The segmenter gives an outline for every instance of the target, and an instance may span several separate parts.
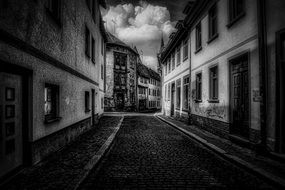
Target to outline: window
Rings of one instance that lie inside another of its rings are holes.
[[[51,84],[45,84],[44,94],[45,106],[44,104],[45,116],[45,122],[49,123],[50,122],[55,121],[53,120],[60,118],[58,117],[59,113],[59,86]]]
[[[183,61],[187,60],[188,58],[188,39],[186,39],[185,41],[184,39],[183,46]]]
[[[180,109],[181,99],[181,79],[178,79],[176,82],[176,90],[177,88],[176,95],[176,109]]]
[[[244,11],[244,0],[229,0],[229,22],[230,22],[229,26],[230,26],[236,21],[243,16],[245,12]]]
[[[181,61],[181,49],[180,44],[177,48],[177,66],[179,66]]]
[[[167,99],[167,83],[165,86],[165,97],[164,98],[166,102]]]
[[[175,55],[174,52],[171,56],[172,68],[173,71],[175,68]]]
[[[167,61],[165,67],[164,65],[165,69],[165,77],[167,74],[167,63],[168,63]]]
[[[102,64],[101,67],[101,79],[104,79],[104,68]]]
[[[102,56],[104,52],[104,41],[102,37],[101,39],[101,52]]]
[[[168,64],[168,73],[172,72],[171,71],[171,66],[170,59],[167,61],[169,61]]]
[[[183,109],[188,110],[189,93],[189,88],[190,78],[191,77],[187,76],[185,78],[184,76],[183,83]]]
[[[101,98],[101,109],[104,109],[104,98]]]
[[[168,100],[170,100],[171,99],[170,94],[171,89],[170,86],[170,82],[168,85]]]
[[[201,22],[199,22],[196,27],[196,51],[197,53],[200,49],[201,51],[202,45],[202,41],[201,26]]]
[[[202,73],[198,73],[197,75],[196,73],[196,99],[197,101],[201,101],[202,97]]]
[[[91,46],[92,50],[92,53],[91,51],[92,55],[92,61],[95,65],[95,52],[96,54],[95,49],[95,41],[93,37],[92,38],[92,48]]]
[[[57,23],[61,23],[61,0],[47,0],[46,3],[46,8],[49,13]]]
[[[211,68],[210,69],[210,100],[217,100],[218,98],[218,67],[216,66]]]
[[[85,91],[85,112],[90,112],[90,92],[89,91]]]
[[[217,37],[217,32],[218,34],[217,29],[217,8],[216,3],[209,11],[209,43],[212,40]]]
[[[90,32],[87,26],[86,25],[85,32],[85,52],[86,56],[90,57],[90,39],[91,37]]]
[[[149,89],[149,95],[151,95],[151,89]]]

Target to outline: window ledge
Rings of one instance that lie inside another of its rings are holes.
[[[188,59],[188,55],[187,57],[183,58],[183,62],[187,60]]]
[[[207,44],[209,44],[213,41],[218,38],[219,34],[218,36],[218,33],[215,34],[209,38],[209,41],[208,39]]]
[[[202,50],[202,46],[197,49],[196,50],[194,53],[196,54]]]
[[[210,103],[219,103],[219,100],[217,99],[211,99],[207,101]]]
[[[193,100],[196,102],[194,103],[201,103],[203,101],[198,99],[197,99]]]
[[[243,17],[245,16],[245,12],[242,13],[238,16],[232,20],[226,25],[228,29],[229,28],[230,28]]]
[[[56,117],[52,118],[48,118],[50,119],[45,118],[44,122],[45,124],[49,124],[60,121],[62,118],[63,117]]]

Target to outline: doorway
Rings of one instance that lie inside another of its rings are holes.
[[[116,98],[116,109],[119,110],[123,110],[124,108],[124,94],[122,93],[117,93]]]
[[[92,121],[92,125],[95,125],[95,89],[91,89],[91,115],[92,113],[91,117]]]
[[[249,116],[250,112],[249,101],[249,83],[248,60],[248,54],[244,54],[244,55],[237,57],[230,61],[231,71],[231,84],[230,82],[231,90],[231,126],[230,132],[233,134],[241,137],[247,139],[249,138]]]
[[[22,76],[13,74],[0,72],[0,178],[23,164],[23,122],[22,109],[23,105],[22,98],[23,100]]]
[[[285,122],[284,116],[285,112],[284,110],[285,106],[284,99],[285,92],[284,94],[285,84],[284,68],[285,60],[285,30],[283,30],[277,33],[277,41],[276,39],[277,45],[277,87],[276,85],[277,91],[277,102],[276,100],[277,108],[277,121],[276,119],[277,127],[276,133],[277,137],[277,151],[281,153],[285,153],[285,126],[284,128]]]
[[[175,83],[172,83],[171,86],[171,116],[174,116],[174,104],[175,100],[174,102],[175,92]]]

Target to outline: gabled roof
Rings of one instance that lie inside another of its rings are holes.
[[[132,48],[119,39],[109,32],[106,32],[107,36],[107,45],[117,45],[127,48],[133,52],[138,55],[138,52],[136,51]]]
[[[144,64],[140,63],[138,63],[137,67],[137,71],[138,75],[139,75],[146,78],[150,78],[148,69]]]
[[[161,79],[159,74],[153,70],[149,68],[148,69],[148,70],[150,78],[157,79],[155,80],[160,81]]]

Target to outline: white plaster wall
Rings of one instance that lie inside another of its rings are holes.
[[[206,14],[201,20],[202,28],[202,50],[195,54],[195,45],[191,46],[191,55],[192,59],[191,66],[191,113],[225,122],[230,122],[229,114],[230,96],[230,90],[229,61],[232,57],[242,53],[249,52],[250,60],[249,59],[250,101],[250,120],[251,128],[256,129],[260,129],[260,102],[253,102],[252,90],[259,90],[259,67],[258,52],[257,29],[257,22],[256,1],[246,1],[246,15],[237,22],[230,29],[226,25],[228,24],[227,7],[227,1],[221,1],[223,0],[217,2],[218,16],[218,38],[213,41],[209,44],[207,44],[208,38],[208,18]],[[219,103],[209,103],[209,68],[213,65],[218,65],[219,100]],[[195,95],[195,91],[196,73],[202,72],[202,103],[194,103]],[[218,111],[211,116],[207,115],[207,110],[218,106]],[[191,43],[195,44],[195,29],[192,29],[191,34]]]

